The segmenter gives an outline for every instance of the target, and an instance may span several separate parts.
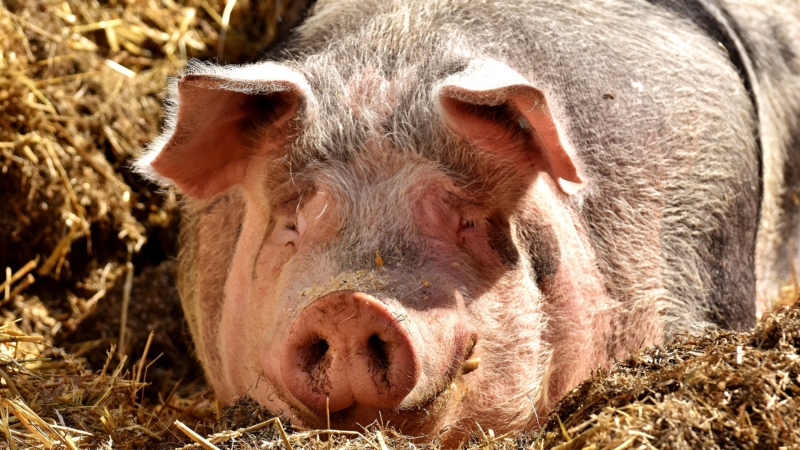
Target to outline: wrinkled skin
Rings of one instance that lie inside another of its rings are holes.
[[[498,431],[537,426],[561,395],[598,368],[642,345],[660,343],[670,334],[716,326],[746,329],[788,275],[782,268],[799,252],[775,250],[798,233],[796,207],[789,199],[799,186],[800,8],[788,0],[770,6],[678,0],[580,2],[520,0],[501,2],[320,0],[311,15],[265,63],[223,68],[194,62],[172,87],[166,131],[137,163],[137,170],[184,192],[180,292],[199,355],[221,400],[247,394],[298,424],[358,429],[380,418],[407,433],[457,443],[477,425]]]

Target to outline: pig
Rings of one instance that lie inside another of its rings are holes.
[[[227,67],[194,61],[170,85],[164,131],[134,164],[139,173],[183,193],[179,290],[197,354],[218,397],[224,401],[246,394],[296,425],[358,430],[378,420],[409,435],[455,445],[480,427],[498,432],[538,427],[561,396],[599,367],[606,367],[641,346],[661,343],[674,334],[720,327],[741,330],[751,327],[798,262],[800,235],[797,194],[800,184],[800,6],[791,0],[673,0],[319,0],[303,23],[258,63]]]

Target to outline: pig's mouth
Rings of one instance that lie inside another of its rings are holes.
[[[452,406],[463,398],[466,391],[464,383],[457,380],[452,380],[448,382],[438,383],[446,387],[428,396],[424,401],[391,409],[383,408],[377,408],[362,404],[354,403],[346,408],[335,412],[313,412],[303,407],[292,409],[296,416],[302,423],[304,427],[312,428],[361,431],[374,425],[389,427],[397,429],[405,435],[425,440],[442,433],[442,429],[448,424],[448,418],[453,412]]]

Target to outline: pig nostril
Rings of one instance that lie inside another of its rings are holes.
[[[319,338],[316,342],[312,342],[307,346],[306,361],[306,367],[312,368],[320,365],[320,364],[329,350],[330,345],[325,339]]]
[[[377,367],[384,370],[389,368],[390,364],[387,349],[387,343],[376,334],[372,334],[368,340],[368,346],[372,354],[372,358]]]
[[[422,364],[409,333],[393,313],[380,300],[365,294],[340,291],[329,294],[314,301],[301,312],[289,329],[282,345],[280,360],[280,378],[291,401],[290,408],[308,408],[305,412],[323,418],[332,413],[348,410],[342,417],[367,418],[380,411],[398,408],[417,384],[421,376]],[[468,334],[461,338],[461,348],[470,339]]]

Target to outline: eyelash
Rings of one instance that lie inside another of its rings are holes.
[[[462,218],[459,224],[459,230],[463,230],[476,229],[484,228],[488,226],[488,219],[484,217],[477,217],[479,218],[466,219]]]

